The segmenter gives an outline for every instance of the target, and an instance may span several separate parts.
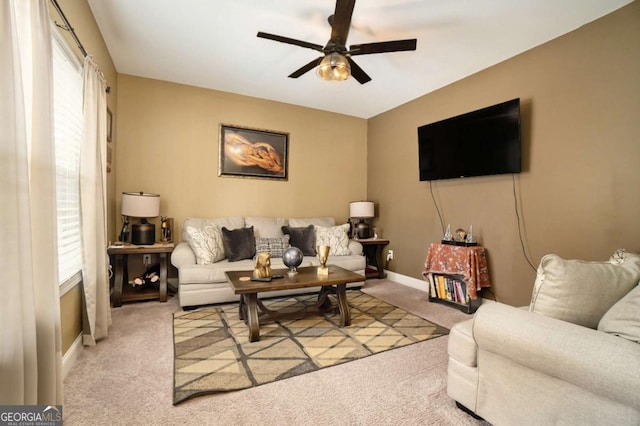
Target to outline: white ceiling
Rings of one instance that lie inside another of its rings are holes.
[[[418,38],[416,51],[357,56],[353,58],[373,79],[362,86],[352,78],[343,82],[329,82],[318,79],[313,70],[297,79],[287,78],[290,73],[319,56],[317,51],[255,37],[258,30],[323,45],[328,41],[331,31],[326,18],[334,12],[336,0],[88,0],[118,72],[278,101],[365,118],[369,118],[463,78],[573,30],[621,7],[633,0],[358,0],[355,6],[347,45],[411,38]]]

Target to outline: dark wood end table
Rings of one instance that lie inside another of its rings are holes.
[[[135,245],[131,244],[117,245],[112,245],[108,247],[108,254],[115,260],[115,268],[113,289],[112,296],[112,303],[114,307],[120,307],[123,301],[136,301],[157,299],[161,302],[167,302],[167,296],[168,255],[174,250],[174,243],[156,243],[152,245]],[[129,255],[144,255],[146,254],[158,254],[160,262],[160,278],[158,290],[150,289],[146,289],[139,292],[129,291],[129,287],[125,285],[125,279],[128,285],[128,265]]]
[[[390,242],[388,239],[372,238],[366,239],[354,239],[363,245],[363,249],[367,260],[367,265],[375,266],[376,270],[372,269],[366,268],[366,278],[385,278],[386,274],[383,265],[383,256],[382,256],[384,249]]]
[[[240,295],[239,312],[240,319],[244,320],[249,329],[249,342],[259,341],[259,328],[260,320],[276,320],[294,318],[301,318],[311,313],[322,313],[336,309],[327,298],[333,291],[337,296],[337,306],[341,316],[340,326],[347,326],[351,324],[351,318],[346,293],[346,284],[361,281],[366,277],[334,265],[328,265],[329,271],[329,276],[318,276],[316,266],[298,268],[298,274],[291,276],[287,275],[288,269],[273,269],[273,275],[282,275],[283,278],[274,279],[270,282],[251,281],[250,278],[253,271],[232,271],[226,272],[228,283],[234,293]],[[283,313],[271,310],[265,307],[258,297],[258,293],[265,293],[282,290],[317,287],[321,287],[316,304],[306,307],[299,311]]]

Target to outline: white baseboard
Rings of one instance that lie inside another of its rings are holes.
[[[426,281],[407,276],[393,272],[389,271],[385,271],[388,279],[393,281],[413,288],[422,291],[426,293],[427,291],[427,285]]]
[[[73,343],[63,356],[62,362],[63,374],[63,379],[71,369],[73,365],[77,358],[80,354],[83,349],[82,338],[82,334],[80,334],[74,341]]]

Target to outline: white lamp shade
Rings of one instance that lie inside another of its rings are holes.
[[[374,217],[374,203],[367,201],[361,201],[357,202],[350,202],[350,217],[355,218],[370,218]]]
[[[121,214],[124,216],[146,218],[156,217],[159,216],[160,206],[160,196],[156,194],[140,192],[122,192],[122,205]]]

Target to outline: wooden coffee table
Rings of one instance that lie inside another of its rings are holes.
[[[250,343],[259,340],[259,325],[261,319],[267,319],[276,320],[294,318],[301,318],[310,313],[323,313],[335,309],[328,298],[329,294],[335,293],[337,297],[337,303],[340,314],[340,326],[348,326],[351,322],[350,313],[346,295],[346,284],[365,280],[365,277],[337,266],[329,265],[329,276],[317,276],[317,267],[302,267],[297,269],[298,274],[290,277],[287,269],[274,269],[272,274],[284,276],[268,282],[253,281],[246,279],[251,277],[253,271],[232,271],[226,272],[229,285],[235,294],[240,294],[239,317],[248,325]],[[282,313],[268,309],[258,298],[258,294],[283,290],[317,287],[322,286],[315,305],[308,306],[299,311]]]

